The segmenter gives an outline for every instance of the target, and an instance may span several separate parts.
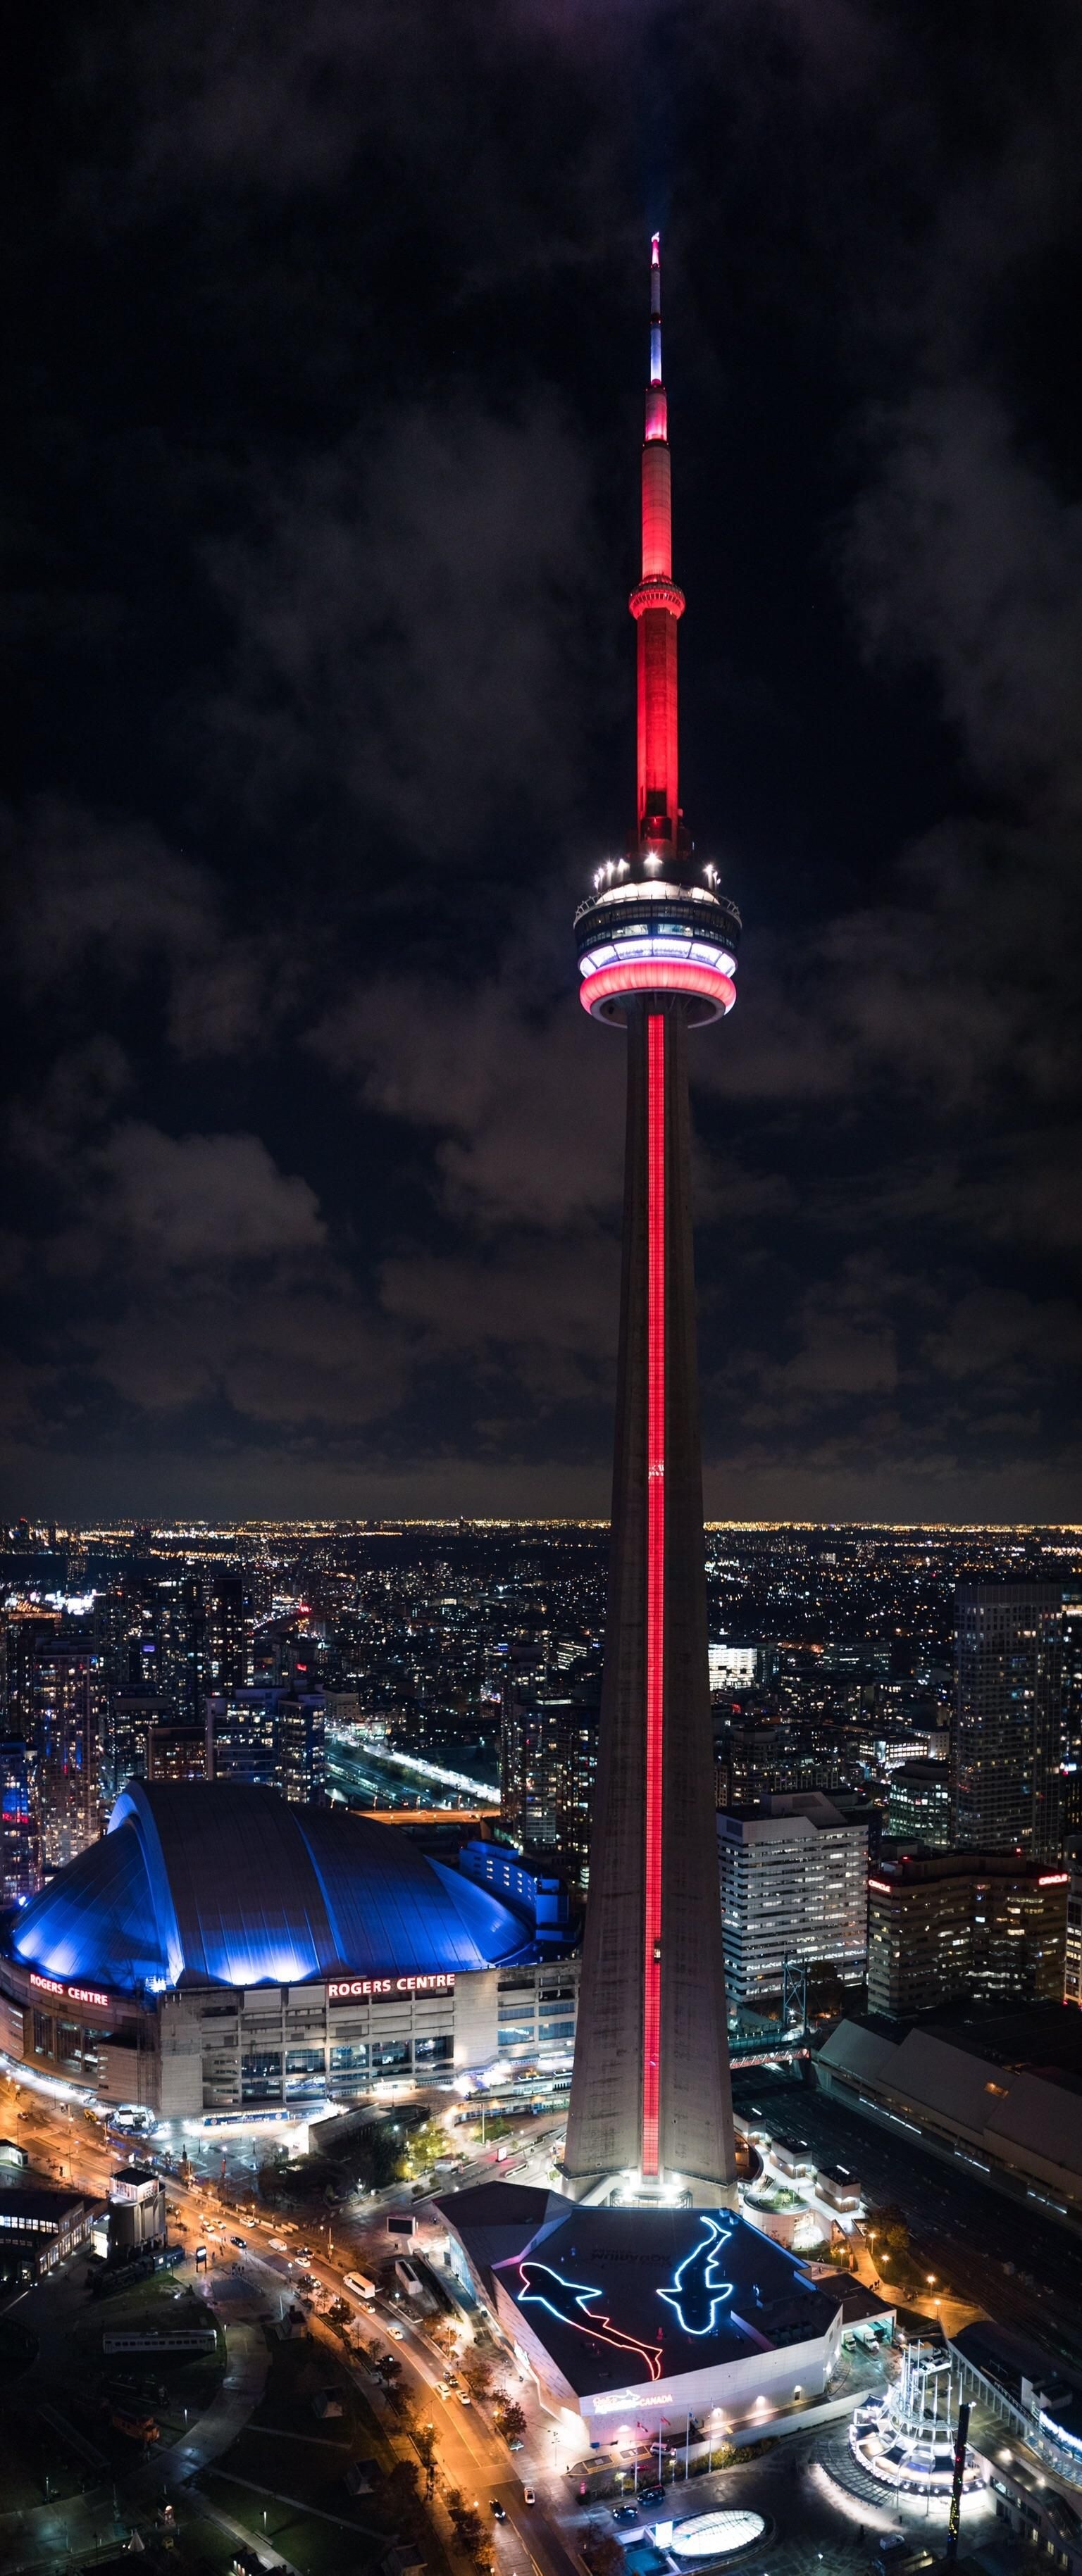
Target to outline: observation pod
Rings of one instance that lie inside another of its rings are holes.
[[[580,2196],[714,2205],[734,2198],[736,2169],[728,2056],[710,1709],[691,1209],[687,1031],[726,1016],[733,1006],[741,917],[710,866],[696,860],[678,800],[677,627],[686,602],[672,579],[670,449],[661,359],[660,245],[651,241],[650,374],[642,464],[642,573],[629,601],[637,632],[637,822],[626,856],[602,866],[574,919],[582,1005],[594,1017],[625,1028],[628,1046],[622,1281],[606,1651],[579,2022],[564,2163],[567,2185]]]

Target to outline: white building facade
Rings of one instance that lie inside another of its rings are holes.
[[[848,1819],[822,1791],[769,1794],[755,1806],[718,1812],[717,1825],[727,1994],[730,2005],[751,2007],[781,1991],[783,1967],[831,1966],[843,1985],[862,1986],[867,1970],[867,1827],[865,1821]]]

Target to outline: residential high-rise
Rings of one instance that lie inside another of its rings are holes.
[[[275,1788],[278,1784],[277,1703],[281,1693],[274,1687],[256,1686],[206,1697],[207,1776],[248,1786]]]
[[[559,1696],[513,1688],[507,1695],[501,1730],[501,1822],[524,1853],[558,1861],[575,1884],[585,1885],[589,1863],[591,1807],[597,1759],[598,1710],[588,1693]]]
[[[29,1741],[33,1761],[31,1784],[36,1809],[41,1867],[47,1871],[64,1866],[97,1837],[101,1822],[99,1803],[100,1773],[92,1691],[92,1649],[89,1637],[60,1628],[44,1629],[33,1657]]]
[[[688,1033],[731,1009],[740,918],[710,863],[698,859],[684,824],[678,789],[677,625],[686,603],[672,576],[670,461],[661,356],[659,241],[654,237],[651,266],[650,369],[642,465],[642,572],[629,601],[637,632],[637,812],[627,853],[602,865],[575,919],[582,1004],[594,1018],[626,1029],[627,1095],[622,1283],[607,1631],[580,2014],[563,2171],[579,2194],[606,2185],[635,2198],[684,2196],[703,2206],[730,2192],[735,2174],[714,1815],[690,1186]]]
[[[216,1694],[245,1688],[253,1682],[254,1634],[253,1607],[249,1581],[241,1570],[228,1570],[214,1575],[206,1599],[205,1622],[205,1689]]]
[[[289,1804],[311,1805],[321,1803],[325,1793],[326,1766],[325,1747],[325,1706],[322,1693],[290,1691],[277,1695],[278,1786]]]
[[[1063,1846],[1067,1703],[1063,1586],[1052,1583],[1022,1580],[1002,1583],[988,1582],[959,1586],[956,1613],[956,1702],[952,1750],[954,1838],[959,1845],[1056,1858]]]
[[[160,1719],[150,1723],[147,1732],[145,1778],[150,1781],[188,1782],[207,1778],[207,1739],[205,1726],[194,1726],[187,1723]]]
[[[0,1905],[23,1904],[40,1886],[38,1823],[37,1808],[32,1794],[33,1758],[23,1737],[0,1733]]]
[[[205,1757],[207,1778],[277,1789],[292,1804],[322,1804],[326,1778],[326,1701],[322,1691],[302,1692],[279,1686],[256,1686],[208,1696],[206,1703]]]

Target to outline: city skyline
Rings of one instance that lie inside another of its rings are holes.
[[[752,43],[746,13],[561,12],[472,13],[452,63],[432,0],[407,0],[402,44],[328,6],[237,49],[187,10],[133,48],[67,38],[38,70],[50,107],[21,121],[10,473],[16,539],[7,1025],[10,1043],[0,1495],[17,1512],[604,1512],[618,1253],[621,1079],[570,1011],[565,909],[597,859],[618,852],[631,756],[627,438],[642,233],[664,222],[670,309],[679,319],[679,560],[696,566],[682,756],[688,799],[744,909],[747,1008],[693,1073],[707,1511],[753,1517],[1060,1518],[1076,1509],[1080,1322],[1072,1200],[1079,1094],[1073,975],[1077,411],[1069,369],[1079,31],[1042,0],[1027,44],[1011,25],[773,9],[770,44]],[[430,66],[422,95],[400,80],[405,55]]]

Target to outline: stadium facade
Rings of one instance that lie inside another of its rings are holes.
[[[434,2082],[494,2064],[558,2064],[573,2044],[577,1970],[565,1928],[545,1918],[544,1889],[514,1855],[481,1846],[473,1874],[429,1858],[396,1829],[337,1808],[296,1808],[271,1791],[227,1783],[131,1783],[116,1801],[107,1832],[11,1919],[0,1957],[0,2049],[41,2076],[67,2082],[108,2106],[138,2105],[164,2118],[233,2113],[310,2115],[328,2100],[348,2102],[382,2082]]]

